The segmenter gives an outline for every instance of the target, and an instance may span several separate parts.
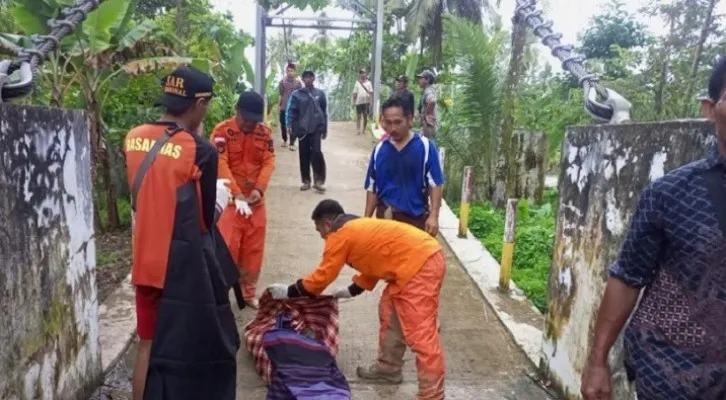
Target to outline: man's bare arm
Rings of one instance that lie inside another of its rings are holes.
[[[595,335],[589,359],[589,363],[602,366],[607,365],[607,358],[610,350],[626,323],[629,317],[636,305],[640,291],[640,289],[629,286],[619,279],[610,277],[607,282],[605,292],[599,310],[595,327]]]
[[[376,193],[371,191],[367,191],[366,200],[365,211],[364,216],[367,217],[371,217],[374,215],[377,204],[378,199]]]
[[[431,205],[430,214],[438,217],[442,201],[443,192],[441,186],[438,186],[429,188]]]

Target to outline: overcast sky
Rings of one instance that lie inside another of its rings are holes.
[[[539,4],[546,4],[544,17],[554,22],[553,30],[563,33],[563,43],[575,44],[579,33],[586,29],[591,17],[601,12],[609,0],[547,0]],[[255,11],[256,3],[252,0],[211,0],[215,7],[220,10],[231,11],[234,17],[235,25],[254,36],[256,27]],[[506,24],[511,25],[511,18],[507,17],[513,15],[516,0],[502,0],[502,5],[499,12],[504,18]],[[349,18],[353,17],[352,13],[335,7],[329,7],[325,11],[328,17]],[[664,29],[662,21],[643,19],[642,22],[647,24],[651,32],[659,35]],[[623,0],[627,9],[634,12],[647,3],[647,0]],[[285,11],[284,16],[305,16],[312,17],[318,15],[311,10],[300,11],[295,9]],[[294,33],[302,38],[307,38],[314,34],[315,30],[297,29]],[[276,36],[281,32],[281,28],[268,28],[268,37]],[[559,61],[550,56],[548,52],[543,52],[542,55],[559,68]],[[248,49],[246,53],[248,59],[254,66],[254,49]],[[333,35],[348,36],[348,31],[328,31]],[[718,7],[718,13],[726,12],[726,2],[722,2]],[[311,25],[313,21],[300,21],[295,24]],[[349,27],[349,24],[336,24]]]

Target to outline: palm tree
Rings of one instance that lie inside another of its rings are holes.
[[[77,32],[61,41],[61,49],[51,56],[47,65],[52,88],[52,105],[62,106],[65,92],[72,87],[78,87],[82,94],[88,116],[92,164],[92,179],[100,184],[102,195],[100,199],[106,206],[107,229],[116,229],[120,224],[117,203],[117,190],[112,180],[102,112],[104,101],[112,89],[112,81],[123,73],[141,73],[164,68],[174,67],[183,63],[192,63],[204,68],[199,60],[176,57],[171,49],[174,40],[160,31],[154,21],[146,20],[136,23],[131,19],[139,0],[106,0],[90,13]],[[61,8],[66,3],[44,0],[27,0],[15,3],[11,10],[17,25],[24,35],[41,34],[47,33],[47,21],[58,16]],[[94,204],[95,225],[98,231],[103,231],[97,200]],[[147,55],[161,55],[166,57],[146,58]]]
[[[502,73],[499,62],[502,46],[502,37],[486,35],[481,26],[457,17],[448,16],[443,19],[447,38],[453,45],[453,62],[457,67],[454,73],[456,85],[451,88],[453,104],[442,113],[441,128],[438,140],[441,146],[447,148],[446,169],[448,182],[445,189],[447,198],[456,197],[460,194],[461,171],[465,165],[474,166],[475,174],[483,189],[480,197],[488,197],[488,185],[492,182],[497,152],[496,144],[499,130],[498,122],[499,118]]]
[[[428,48],[431,53],[433,67],[440,68],[442,64],[443,16],[446,11],[476,25],[481,25],[483,16],[482,9],[491,10],[490,3],[486,0],[413,0],[409,2],[402,0],[392,0],[393,8],[404,9],[406,17],[406,31],[411,40],[419,40],[422,54],[424,48]]]

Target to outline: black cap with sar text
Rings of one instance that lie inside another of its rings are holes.
[[[400,75],[394,79],[398,82],[400,82],[406,84],[408,83],[408,77],[405,75]]]
[[[192,66],[185,65],[179,67],[162,79],[162,84],[164,93],[161,98],[156,104],[158,106],[163,106],[170,109],[183,110],[193,105],[198,99],[203,98],[208,99],[213,97],[213,92],[214,80],[207,74]]]

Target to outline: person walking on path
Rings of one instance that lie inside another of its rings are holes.
[[[300,190],[305,191],[309,190],[312,183],[315,190],[321,193],[325,192],[326,170],[326,164],[322,149],[322,141],[327,137],[328,121],[326,94],[321,90],[314,87],[315,76],[313,72],[308,70],[302,73],[304,87],[293,92],[289,99],[286,110],[287,124],[293,135],[299,139],[299,157],[302,185]],[[311,166],[313,173],[312,181],[310,174]]]
[[[582,379],[581,393],[586,400],[611,399],[609,352],[629,318],[630,322],[624,332],[625,364],[629,379],[634,379],[638,400],[709,400],[726,399],[726,245],[726,56],[717,63],[711,74],[708,86],[708,98],[702,100],[706,118],[716,124],[716,143],[705,158],[674,170],[650,182],[642,192],[627,235],[616,261],[609,268],[609,277],[597,317],[592,345]]]
[[[349,265],[361,274],[354,276],[352,285],[333,291],[333,297],[350,298],[374,289],[379,280],[384,280],[387,284],[379,304],[380,331],[379,336],[379,352],[375,364],[357,367],[357,375],[362,379],[401,384],[403,360],[407,344],[415,354],[419,388],[417,400],[444,400],[445,367],[441,341],[436,325],[440,293],[446,270],[446,266],[442,248],[435,238],[416,228],[397,221],[363,218],[345,214],[343,207],[335,200],[322,200],[311,213],[316,229],[325,241],[322,261],[313,272],[292,284],[274,284],[267,288],[274,299],[283,299],[307,296],[319,296],[338,276],[344,265]]]
[[[165,113],[158,122],[141,125],[131,130],[124,139],[124,152],[129,186],[132,192],[132,232],[133,250],[132,283],[135,287],[138,349],[132,380],[132,395],[134,400],[197,399],[208,398],[233,400],[236,392],[236,353],[239,346],[239,338],[229,303],[228,286],[218,261],[212,237],[216,216],[229,200],[224,180],[217,180],[217,152],[199,133],[213,94],[213,79],[194,67],[182,66],[163,79],[164,94],[158,105],[164,107]],[[212,371],[207,365],[216,365]]]
[[[293,91],[302,88],[302,84],[296,76],[296,67],[294,63],[289,63],[286,68],[286,76],[280,82],[278,86],[279,96],[278,104],[279,112],[279,120],[283,142],[281,147],[288,147],[288,137],[289,139],[289,151],[295,151],[295,138],[289,131],[286,120],[286,106],[290,96]]]
[[[359,70],[359,80],[356,81],[352,95],[352,101],[356,111],[356,122],[357,134],[359,135],[365,132],[367,127],[368,118],[371,113],[371,106],[373,94],[373,90],[372,85],[368,78],[368,72],[364,69]]]
[[[272,131],[263,123],[264,103],[262,96],[255,92],[247,91],[240,95],[237,104],[236,116],[220,123],[215,127],[210,139],[217,149],[219,156],[219,177],[230,181],[229,186],[234,198],[234,204],[226,207],[218,223],[219,229],[240,272],[244,303],[257,310],[256,286],[263,263],[267,216],[264,196],[275,168],[275,157]]]
[[[385,101],[382,107],[382,125],[387,133],[387,138],[379,142],[372,151],[365,180],[366,196],[365,216],[392,219],[410,224],[424,230],[434,236],[438,233],[438,219],[442,198],[442,189],[444,178],[436,145],[426,137],[411,131],[413,116],[404,99],[394,96]]]
[[[434,84],[435,82],[435,74],[429,70],[424,70],[417,76],[419,85],[423,90],[422,97],[419,106],[419,114],[421,119],[422,133],[424,136],[430,139],[434,139],[437,133],[437,96]]]
[[[396,96],[402,99],[403,103],[410,111],[410,115],[414,116],[413,115],[415,111],[415,97],[413,93],[409,90],[408,85],[408,77],[405,75],[401,75],[396,78],[396,90],[391,97]]]

